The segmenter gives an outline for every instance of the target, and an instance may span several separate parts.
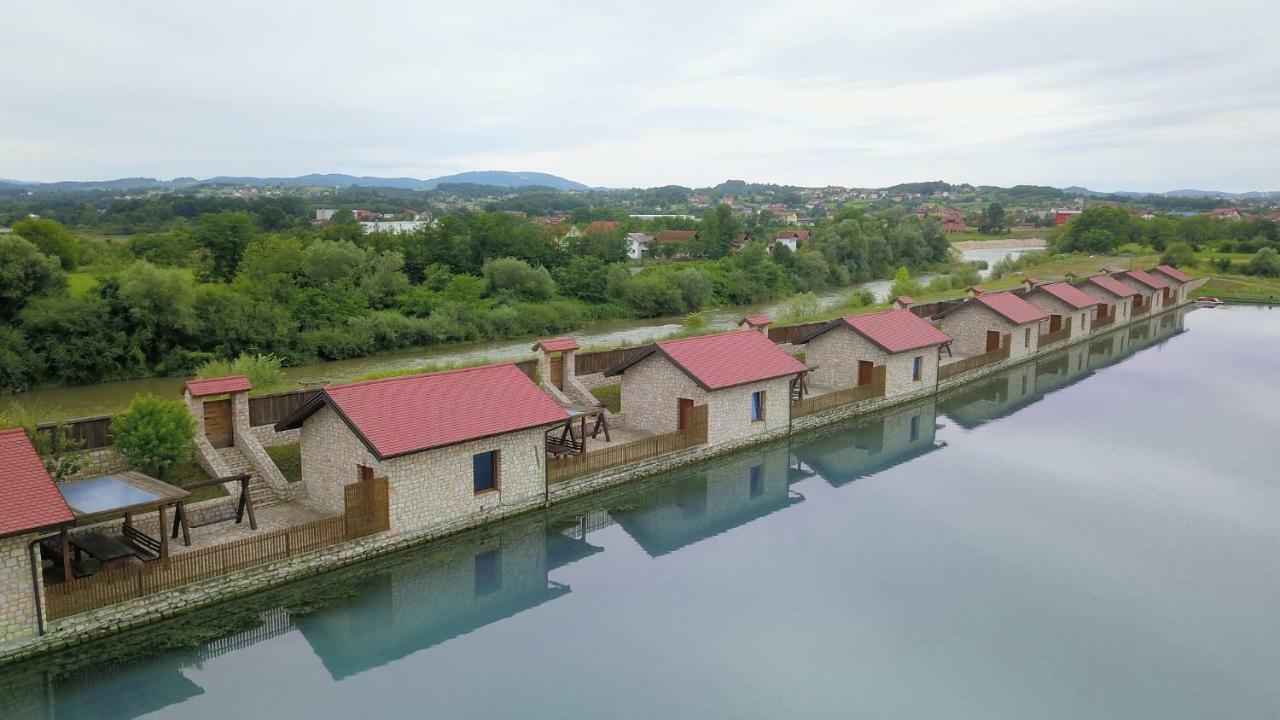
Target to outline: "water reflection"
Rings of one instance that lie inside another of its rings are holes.
[[[626,547],[611,557],[610,545],[633,542],[649,559],[675,555],[712,537],[727,536],[754,522],[805,503],[805,488],[815,481],[836,489],[948,447],[937,436],[947,420],[967,430],[1008,416],[1107,367],[1183,332],[1183,310],[1121,330],[989,378],[937,402],[930,400],[894,409],[874,418],[746,451],[694,468],[475,531],[235,603],[193,614],[103,643],[0,668],[0,718],[131,719],[170,708],[175,717],[183,712],[178,706],[204,694],[197,671],[212,659],[283,640],[309,649],[332,683],[350,683],[359,675],[435,649],[455,639],[571,595],[570,570],[575,564],[625,562]],[[193,642],[189,633],[222,626],[225,636],[210,642]],[[195,646],[156,653],[157,646]],[[234,709],[236,701],[230,697],[221,706]]]

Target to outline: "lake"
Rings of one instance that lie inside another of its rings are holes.
[[[959,393],[749,451],[498,524],[68,652],[0,669],[0,717],[82,719],[277,717],[534,718],[548,717],[863,718],[1268,718],[1280,716],[1280,562],[1280,485],[1275,474],[1280,310],[1232,307],[1170,314],[968,386]]]

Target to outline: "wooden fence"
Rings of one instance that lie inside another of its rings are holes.
[[[1071,334],[1071,318],[1066,318],[1064,323],[1058,330],[1039,335],[1037,348],[1043,348],[1067,340]]]
[[[583,454],[566,456],[547,460],[547,484],[556,484],[573,478],[641,460],[647,458],[693,447],[707,442],[708,420],[708,406],[700,405],[693,408],[686,429],[641,439],[613,447]]]
[[[830,409],[885,396],[886,370],[885,365],[878,365],[873,368],[872,379],[869,383],[791,402],[790,410],[792,419],[802,417]]]
[[[1105,317],[1094,318],[1093,323],[1093,328],[1096,329],[1112,325],[1115,321],[1116,316],[1113,312]]]
[[[588,375],[603,372],[611,367],[631,358],[644,350],[646,346],[637,346],[603,351],[583,353],[575,353],[575,374],[580,375]]]
[[[768,338],[775,343],[780,344],[794,343],[799,339],[815,331],[828,323],[825,322],[814,322],[788,326],[769,327]]]
[[[336,516],[154,561],[150,563],[100,571],[90,577],[45,587],[47,617],[52,620],[218,577],[239,570],[292,557],[343,542],[347,539],[346,520],[343,516]]]
[[[1006,333],[1001,337],[1001,347],[993,351],[963,359],[955,362],[940,366],[938,372],[939,382],[961,374],[1009,358],[1011,340],[1010,335]]]
[[[249,405],[250,425],[255,426],[273,425],[289,416],[314,396],[319,390],[297,390],[249,397]]]
[[[1134,317],[1146,314],[1150,312],[1151,306],[1149,303],[1138,306],[1134,306],[1131,315]]]
[[[50,433],[53,450],[58,451],[64,436],[78,443],[83,443],[84,449],[92,450],[110,446],[113,441],[110,432],[111,415],[104,415],[57,422],[49,422],[37,424],[37,432]]]

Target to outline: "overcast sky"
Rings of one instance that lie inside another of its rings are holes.
[[[954,0],[947,2],[445,2],[67,2],[43,0],[6,6],[0,82],[0,177],[33,180],[234,175],[287,176],[316,172],[426,177],[468,170],[533,170],[601,186],[710,185],[729,178],[803,185],[880,186],[917,179],[996,184],[1084,185],[1097,189],[1280,190],[1280,23],[1274,0],[1063,2]]]

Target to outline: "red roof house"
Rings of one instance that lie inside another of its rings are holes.
[[[253,388],[245,374],[225,377],[208,379],[191,380],[186,382],[186,390],[194,397],[203,397],[242,392],[247,392]]]
[[[789,425],[790,382],[806,370],[805,366],[758,331],[748,329],[724,333],[657,342],[605,372],[606,377],[621,376],[621,408],[628,426],[662,434],[687,427],[696,406],[707,406],[708,443],[730,442],[782,430]]]
[[[33,532],[73,522],[76,518],[47,470],[23,428],[0,430],[0,538]]]
[[[1100,301],[1067,282],[1049,282],[1036,285],[1023,296],[1026,300],[1049,313],[1048,332],[1060,331],[1066,325],[1070,326],[1070,338],[1077,338],[1091,331],[1094,311]]]
[[[952,337],[906,309],[898,309],[848,316],[832,320],[796,342],[805,345],[806,361],[816,366],[811,372],[815,383],[825,387],[842,388],[864,385],[871,380],[874,369],[879,365],[885,369],[886,395],[891,396],[935,386],[939,346],[952,341]]]
[[[1168,283],[1153,276],[1145,271],[1139,269],[1135,269],[1124,272],[1119,276],[1131,278],[1147,288],[1151,290],[1162,290],[1169,287]]]
[[[1010,292],[1000,292],[998,293],[980,295],[975,301],[989,308],[1003,317],[1013,324],[1018,325],[1047,319],[1047,313],[1041,309]]]
[[[761,331],[767,334],[767,328],[773,321],[770,316],[763,314],[757,314],[744,317],[738,322],[738,327]]]
[[[804,338],[797,340],[797,344],[806,344],[826,333],[841,326],[846,326],[887,353],[901,353],[950,342],[952,338],[927,321],[904,309],[892,309],[878,312],[847,316],[829,322]]]
[[[942,331],[956,339],[949,347],[955,352],[965,355],[976,355],[999,350],[1004,342],[1004,336],[1009,336],[1009,357],[1017,357],[1035,352],[1038,346],[1038,324],[1049,317],[1045,311],[1011,292],[1006,291],[978,295],[946,309],[934,316]]]
[[[1156,274],[1161,277],[1172,280],[1179,284],[1184,284],[1193,280],[1190,276],[1182,272],[1176,268],[1166,264],[1152,268],[1151,273]]]
[[[608,232],[617,229],[620,224],[618,221],[594,221],[588,224],[587,231],[590,232]]]
[[[1090,286],[1102,289],[1108,293],[1111,297],[1119,299],[1128,298],[1137,295],[1137,291],[1130,288],[1110,274],[1102,274],[1087,278],[1084,288],[1087,293]]]
[[[696,231],[665,230],[658,233],[654,239],[657,244],[669,243],[676,244],[685,244],[697,238],[698,234]]]
[[[1027,294],[1026,298],[1034,303],[1034,296],[1038,293],[1044,293],[1054,298],[1073,309],[1080,310],[1091,308],[1097,304],[1097,300],[1093,298],[1074,286],[1066,282],[1054,282],[1039,285],[1031,292]]]

